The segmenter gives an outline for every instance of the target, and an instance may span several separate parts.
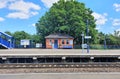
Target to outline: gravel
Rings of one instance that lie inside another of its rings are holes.
[[[120,68],[19,68],[17,69],[0,69],[0,74],[13,73],[66,73],[64,72],[68,73],[72,73],[71,72],[73,73],[80,72],[120,72]]]

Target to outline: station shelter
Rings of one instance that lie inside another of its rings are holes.
[[[58,49],[67,48],[72,49],[73,47],[73,42],[74,38],[71,36],[66,34],[62,34],[58,33],[60,34],[51,34],[45,37],[46,41],[46,48],[51,49]]]

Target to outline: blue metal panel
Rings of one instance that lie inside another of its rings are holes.
[[[72,46],[68,46],[66,45],[62,47],[65,48],[72,49]]]
[[[6,48],[14,48],[14,41],[13,37],[7,34],[0,32],[0,45],[1,45]]]
[[[57,50],[58,46],[58,40],[54,40],[54,48],[56,48]]]

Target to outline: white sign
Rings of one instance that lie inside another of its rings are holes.
[[[26,39],[22,40],[21,41],[21,45],[30,45],[30,40]]]
[[[42,44],[40,43],[36,43],[36,48],[42,47]]]
[[[91,39],[91,36],[85,36],[85,39]]]
[[[87,48],[87,44],[82,44],[82,48]]]
[[[84,34],[81,34],[81,36],[84,36]]]

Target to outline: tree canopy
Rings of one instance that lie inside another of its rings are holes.
[[[36,24],[37,28],[36,27],[37,31],[37,35],[38,34],[43,38],[40,40],[44,41],[44,37],[50,34],[55,33],[65,33],[70,35],[74,37],[74,40],[76,43],[77,44],[81,43],[81,35],[83,31],[86,36],[86,26],[88,26],[89,30],[89,35],[93,37],[92,38],[90,42],[93,43],[98,43],[97,38],[97,30],[95,30],[96,26],[94,18],[92,15],[92,11],[93,12],[90,8],[86,8],[84,3],[81,3],[75,0],[61,0],[56,3],[55,2],[51,8],[50,8],[48,12],[46,12],[44,16],[42,16]]]
[[[114,31],[114,33],[112,34],[105,34],[101,32],[99,34],[99,44],[104,44],[105,39],[106,40],[106,44],[109,45],[120,45],[120,31]]]
[[[40,36],[33,34],[35,35],[28,34],[27,32],[23,31],[17,31],[13,33],[12,33],[8,31],[5,32],[5,33],[14,37],[16,46],[19,46],[20,44],[20,40],[25,39],[30,39],[35,46],[36,43],[40,43],[41,38],[40,37]]]
[[[14,39],[15,37],[15,41],[16,45],[19,45],[20,44],[20,40],[25,39],[30,39],[30,35],[27,33],[23,31],[16,31],[13,35]]]

